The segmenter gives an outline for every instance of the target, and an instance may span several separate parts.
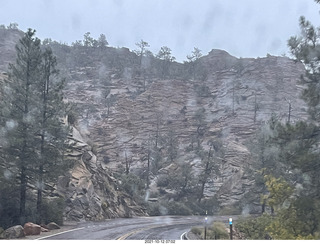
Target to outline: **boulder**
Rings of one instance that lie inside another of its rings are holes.
[[[48,229],[41,226],[41,232],[49,232],[51,230],[48,230]]]
[[[29,222],[24,225],[24,232],[26,236],[31,235],[40,235],[41,231],[41,226],[30,222]]]
[[[51,223],[47,224],[47,227],[49,230],[60,229],[60,226],[54,222],[50,222]]]
[[[17,226],[13,226],[9,228],[4,231],[4,235],[3,235],[5,239],[12,239],[21,238],[25,236],[24,232],[24,228],[20,225],[15,225]]]
[[[4,239],[4,229],[0,227],[0,239]]]

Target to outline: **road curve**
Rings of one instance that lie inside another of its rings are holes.
[[[113,219],[100,222],[87,222],[79,224],[75,229],[42,238],[44,240],[180,240],[182,234],[185,232],[190,230],[192,226],[204,225],[204,216],[160,216],[156,217],[145,217]],[[214,221],[222,221],[227,223],[229,216],[213,216],[208,218],[208,224],[210,224]]]

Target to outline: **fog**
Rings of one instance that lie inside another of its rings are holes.
[[[31,0],[27,1],[19,0],[0,0],[0,24],[7,25],[12,22],[16,22],[23,31],[30,27],[37,30],[37,36],[42,39],[49,37],[55,40],[70,44],[76,40],[83,40],[83,33],[90,32],[92,37],[97,39],[101,33],[105,34],[110,46],[121,47],[125,46],[132,50],[136,48],[135,44],[142,39],[150,44],[150,50],[156,54],[163,45],[171,48],[173,56],[179,61],[186,60],[186,55],[190,54],[194,47],[198,47],[205,55],[213,48],[226,50],[231,54],[238,57],[261,57],[267,54],[280,55],[287,53],[287,41],[289,37],[299,33],[298,18],[303,15],[317,26],[319,17],[318,11],[319,7],[313,0],[241,0],[188,0],[184,1],[178,0],[86,0],[79,1],[73,0],[64,1],[60,0]]]

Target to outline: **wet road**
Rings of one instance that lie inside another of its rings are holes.
[[[182,235],[194,226],[204,225],[204,216],[160,216],[158,217],[145,217],[122,219],[114,219],[101,222],[86,222],[80,224],[74,229],[51,236],[46,237],[41,239],[48,240],[180,240]],[[208,217],[208,224],[210,224],[214,221],[219,221],[227,223],[229,216],[215,216],[211,217]]]

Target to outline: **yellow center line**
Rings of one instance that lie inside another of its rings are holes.
[[[117,238],[117,240],[124,240],[130,236],[139,232],[155,228],[160,227],[166,226],[164,225],[155,225],[155,226],[144,228],[137,229],[135,230],[125,234]]]

